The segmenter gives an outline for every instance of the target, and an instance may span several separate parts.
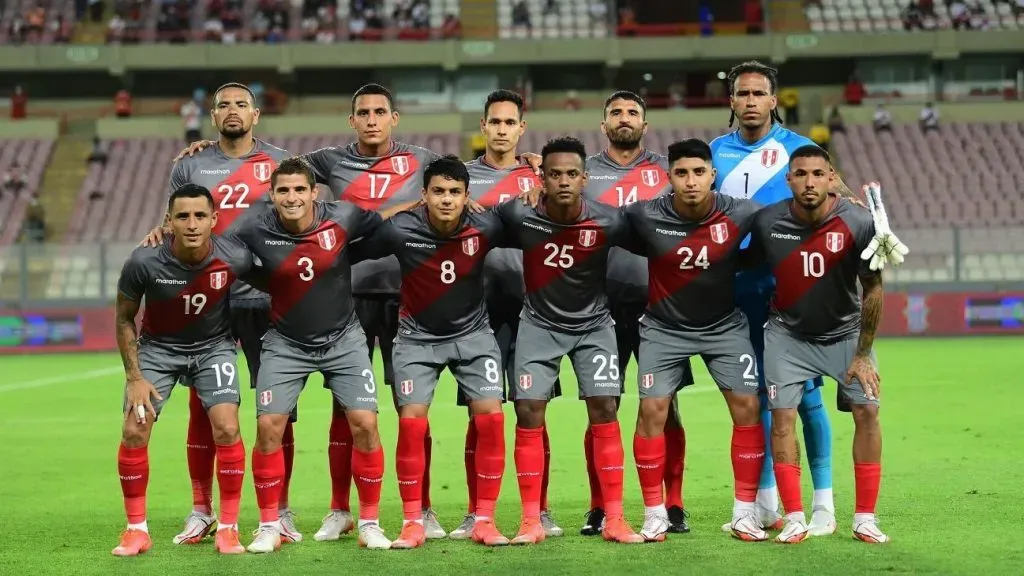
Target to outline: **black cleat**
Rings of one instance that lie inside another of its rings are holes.
[[[584,524],[580,530],[580,534],[586,536],[593,536],[600,535],[604,527],[605,513],[602,508],[595,508],[586,513],[585,517],[586,519]]]
[[[689,515],[682,507],[674,506],[667,509],[669,523],[670,525],[668,531],[671,533],[688,533],[691,531],[687,521]]]

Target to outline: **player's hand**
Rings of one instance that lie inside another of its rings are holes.
[[[155,421],[156,415],[151,398],[161,402],[164,398],[159,394],[153,385],[148,381],[143,379],[126,382],[126,419],[134,417],[139,424],[146,424],[147,412]]]
[[[521,155],[522,159],[525,160],[530,167],[537,176],[542,176],[542,171],[541,167],[542,161],[542,156],[538,154],[528,152]]]
[[[470,212],[479,214],[486,210],[483,206],[473,199],[469,198],[466,205]]]
[[[540,199],[543,195],[543,188],[533,188],[521,193],[518,198],[526,205],[534,209],[539,203]]]
[[[190,157],[206,148],[217,143],[215,141],[207,140],[200,140],[191,143],[188,147],[184,149],[175,157],[173,162],[176,162],[184,158],[186,155]]]
[[[139,246],[152,247],[160,246],[162,244],[164,235],[170,235],[172,232],[170,228],[158,226],[149,232],[144,239],[140,242]]]
[[[858,381],[868,399],[871,400],[878,400],[880,396],[880,377],[871,360],[868,356],[856,355],[853,360],[846,374],[846,383],[850,385],[855,378]]]
[[[909,251],[908,247],[891,231],[886,211],[881,196],[881,188],[879,183],[873,182],[861,187],[866,199],[874,221],[875,229],[875,236],[861,254],[861,259],[869,261],[869,268],[874,271],[881,271],[887,263],[896,266],[902,264]]]

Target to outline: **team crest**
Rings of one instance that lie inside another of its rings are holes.
[[[776,399],[777,393],[777,389],[776,385],[768,385],[767,390],[768,398],[773,400]]]
[[[400,390],[403,395],[407,396],[411,394],[414,389],[414,385],[413,380],[403,380],[400,384]]]
[[[585,247],[590,247],[596,244],[597,238],[597,231],[592,229],[586,230],[581,230],[579,236],[579,242],[580,246]]]
[[[654,383],[654,375],[651,373],[642,374],[641,385],[644,389],[649,389],[653,387]]]
[[[322,249],[330,251],[337,245],[337,241],[335,233],[333,229],[328,229],[317,233],[317,239],[319,244]]]
[[[258,162],[253,164],[253,173],[255,178],[261,182],[269,182],[272,171],[271,163],[267,162]]]
[[[527,177],[519,177],[517,180],[518,186],[521,192],[527,192],[534,187],[534,179]]]
[[[519,388],[525,391],[532,387],[532,375],[529,374],[519,375]]]
[[[225,287],[227,283],[228,275],[226,271],[218,271],[210,273],[210,284],[211,288],[215,290],[219,290]]]
[[[641,171],[641,179],[644,184],[649,187],[655,187],[659,185],[660,179],[660,170],[654,169],[645,169]]]
[[[835,253],[841,252],[844,246],[844,234],[837,232],[828,232],[826,235],[826,247],[830,252]]]
[[[409,164],[408,157],[403,155],[404,156],[394,156],[390,158],[393,171],[399,175],[403,176],[409,172]]]
[[[267,390],[260,393],[258,399],[259,403],[263,406],[268,406],[272,401],[272,390]]]
[[[766,168],[770,168],[775,165],[779,157],[779,153],[778,149],[771,148],[773,149],[766,149],[761,151],[761,164]]]
[[[479,250],[479,237],[475,236],[463,239],[462,244],[462,251],[468,256],[474,256]]]
[[[712,241],[718,244],[723,244],[727,241],[729,237],[728,224],[723,222],[714,224],[710,228],[710,234]]]

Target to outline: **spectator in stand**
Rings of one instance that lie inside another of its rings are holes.
[[[845,133],[846,131],[845,124],[840,112],[838,105],[832,107],[827,120],[827,125],[831,133]]]
[[[179,112],[183,125],[186,146],[201,139],[201,128],[203,117],[203,112],[201,104],[194,99],[189,99],[181,105]]]
[[[26,23],[24,19],[21,15],[15,15],[12,19],[8,29],[9,41],[13,44],[19,44],[25,41],[27,32],[26,29]]]
[[[461,23],[458,17],[453,14],[447,14],[442,24],[442,34],[444,39],[461,39],[462,30]]]
[[[917,5],[918,9],[923,17],[937,18],[934,6],[934,0],[918,0]]]
[[[607,0],[592,0],[589,4],[589,11],[591,19],[594,23],[607,24],[608,22],[608,7]]]
[[[25,17],[26,23],[25,30],[29,36],[37,36],[42,34],[46,21],[46,10],[42,6],[36,5],[28,10]]]
[[[711,9],[710,3],[706,0],[701,0],[698,6],[698,19],[701,36],[712,36],[714,33],[714,15]]]
[[[10,99],[10,115],[11,119],[24,119],[27,115],[27,104],[28,98],[27,94],[20,85],[16,85]]]
[[[579,111],[582,107],[582,101],[577,91],[575,90],[570,90],[567,92],[566,99],[564,109],[568,111]]]
[[[686,88],[686,84],[681,81],[671,83],[668,88],[669,100],[669,104],[670,108],[679,109],[685,108]]]
[[[122,89],[117,92],[114,99],[115,101],[114,108],[115,116],[119,118],[129,118],[132,114],[132,97],[130,93],[127,89]]]
[[[923,29],[923,15],[918,5],[915,1],[910,1],[902,12],[901,17],[903,24],[905,30],[909,31]]]
[[[243,25],[242,7],[241,2],[232,0],[221,14],[221,20],[223,28],[222,42],[226,44],[233,44],[237,42],[239,33],[241,32]]]
[[[532,29],[531,17],[527,3],[525,0],[519,0],[513,5],[512,12],[512,23],[514,28],[524,28],[528,30]]]
[[[558,0],[544,0],[545,2],[541,13],[545,16],[550,15],[558,15],[560,10]]]
[[[88,8],[90,20],[91,22],[96,23],[102,22],[106,6],[104,0],[88,0]]]
[[[619,23],[617,32],[619,36],[635,36],[636,34],[637,21],[632,7],[627,4],[619,9]]]
[[[50,20],[47,26],[49,31],[53,34],[53,42],[56,44],[62,44],[70,42],[70,37],[73,27],[66,22],[63,14],[57,14],[54,18]]]
[[[830,151],[831,137],[831,132],[827,125],[825,125],[823,121],[820,120],[811,126],[808,132],[808,137],[816,144],[827,151]]]
[[[412,19],[412,27],[415,29],[424,30],[430,28],[430,8],[428,0],[416,0],[412,7],[411,15]]]
[[[96,163],[105,166],[108,159],[108,154],[99,137],[95,136],[93,139],[93,146],[87,159],[87,164]]]
[[[16,195],[22,191],[26,187],[26,183],[22,174],[20,167],[17,162],[13,162],[4,174],[3,184],[0,188],[0,197],[5,190]]]
[[[761,0],[746,0],[744,7],[745,20],[747,27],[747,34],[764,34],[764,21]]]
[[[970,27],[976,30],[989,30],[989,21],[985,9],[979,0],[975,0],[969,9]]]
[[[25,219],[23,229],[24,239],[30,242],[37,243],[44,243],[46,234],[46,225],[45,210],[39,199],[38,194],[34,192],[30,200]]]
[[[863,102],[866,92],[864,85],[856,74],[850,76],[844,91],[845,102],[849,105],[860,106]]]
[[[167,41],[174,43],[183,43],[187,40],[187,36],[185,32],[188,28],[189,22],[189,5],[183,1],[170,0],[161,4],[161,12],[157,21],[157,31],[160,40]]]
[[[799,125],[800,121],[799,116],[799,92],[794,88],[788,87],[779,91],[778,96],[778,101],[784,112],[784,123],[792,127]]]
[[[1019,16],[1024,15],[1024,0],[1017,0],[1013,6],[1013,12],[1015,16]]]
[[[106,39],[108,43],[121,43],[124,39],[127,23],[125,19],[119,14],[115,12],[115,13],[108,23],[106,35]]]
[[[971,19],[968,7],[966,2],[955,0],[949,4],[949,12],[952,26],[955,30],[971,28]]]
[[[883,104],[878,104],[873,117],[873,128],[876,133],[884,132],[892,132],[892,121],[893,121],[891,113],[887,110]]]
[[[927,102],[920,112],[919,119],[919,123],[920,127],[923,132],[934,131],[939,131],[939,112],[934,106],[932,102]]]

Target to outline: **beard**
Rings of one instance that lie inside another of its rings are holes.
[[[624,150],[632,150],[638,148],[642,140],[643,134],[642,129],[632,129],[627,132],[618,128],[614,128],[606,131],[606,135],[611,145],[616,148]]]
[[[220,135],[230,140],[238,139],[243,137],[250,131],[242,125],[238,127],[222,127],[219,131]]]

